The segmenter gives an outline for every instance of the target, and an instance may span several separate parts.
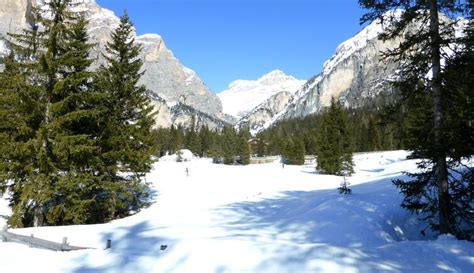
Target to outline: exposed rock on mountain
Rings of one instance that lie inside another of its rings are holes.
[[[205,113],[194,108],[188,105],[186,105],[180,102],[170,103],[154,93],[149,94],[152,99],[152,103],[158,113],[155,120],[155,128],[163,127],[167,128],[173,126],[181,125],[185,127],[190,127],[191,125],[193,115],[195,118],[195,126],[199,128],[204,125],[208,126],[211,129],[221,128],[228,124],[227,122],[212,115]]]
[[[305,116],[319,111],[323,108],[330,105],[331,98],[333,97],[341,102],[347,107],[356,107],[362,105],[371,98],[390,87],[388,83],[392,80],[399,64],[383,60],[381,52],[399,45],[399,39],[383,42],[377,39],[378,34],[384,30],[378,22],[373,22],[356,35],[338,46],[334,55],[324,64],[323,71],[309,80],[289,98],[282,110],[276,113],[263,107],[276,104],[282,106],[281,102],[273,103],[274,97],[258,107],[259,111],[252,111],[252,114],[242,119],[241,124],[248,124],[254,133],[271,126],[276,120]],[[258,112],[264,112],[268,114],[257,119],[251,115]]]
[[[283,72],[279,70],[275,70],[254,81],[252,80],[237,80],[232,82],[227,89],[218,94],[218,95],[222,102],[224,113],[240,118],[244,117],[253,109],[274,95],[283,91],[293,93],[303,85],[305,81],[296,79],[296,78],[287,75]]]
[[[189,106],[194,109],[198,109],[196,114],[202,113],[212,117],[217,120],[227,118],[222,112],[222,106],[218,97],[207,88],[194,71],[183,66],[170,50],[166,48],[162,38],[154,33],[136,37],[136,41],[143,46],[142,56],[145,73],[140,82],[149,90],[158,95],[169,104],[180,104]],[[95,0],[76,0],[79,5],[75,8],[87,12],[89,21],[89,33],[92,43],[98,44],[91,54],[96,61],[92,68],[96,68],[104,62],[101,52],[104,52],[105,43],[109,40],[110,34],[114,28],[118,26],[119,20],[113,12],[99,6]],[[8,32],[15,32],[27,26],[27,18],[32,6],[44,7],[44,0],[2,0],[0,7],[0,54],[5,53],[4,40]],[[171,122],[183,120],[181,118],[171,117]],[[180,116],[186,115],[183,111]]]
[[[313,78],[301,89],[297,92],[285,111],[281,118],[287,118],[305,116],[320,111],[321,109],[330,105],[331,98],[337,99],[347,107],[357,107],[362,105],[381,92],[390,88],[388,83],[392,80],[400,64],[382,58],[382,53],[397,46],[401,40],[397,39],[390,40],[385,42],[377,39],[377,35],[383,31],[382,27],[378,22],[374,22],[355,36],[338,46],[334,55],[324,64],[323,72]]]
[[[262,128],[266,128],[268,126],[269,122],[275,119],[275,117],[285,109],[292,98],[292,93],[283,91],[274,95],[247,114],[238,121],[237,127],[248,128],[253,135],[255,133]]]
[[[347,107],[357,107],[361,106],[374,97],[382,92],[391,92],[392,88],[390,82],[396,79],[400,64],[383,58],[382,53],[397,47],[402,40],[402,36],[383,42],[376,37],[384,30],[379,21],[374,21],[360,32],[337,47],[335,54],[324,64],[323,71],[309,80],[295,93],[289,98],[286,106],[279,112],[275,113],[273,105],[282,105],[281,101],[271,101],[277,98],[273,97],[266,102],[260,105],[248,115],[242,118],[239,124],[246,125],[255,133],[270,126],[278,120],[304,116],[318,112],[329,105],[333,97]],[[455,36],[460,36],[467,21],[461,18],[454,27]],[[415,22],[408,31],[417,31],[423,26],[421,22]],[[443,52],[449,55],[452,49],[444,47]],[[402,10],[393,11],[395,17],[401,15]],[[450,21],[447,17],[441,16],[442,20]]]

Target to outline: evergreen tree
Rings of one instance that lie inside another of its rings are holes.
[[[40,10],[34,9],[30,28],[19,34],[12,34],[8,43],[11,53],[5,62],[5,70],[0,73],[0,139],[2,143],[0,162],[0,190],[5,190],[7,186],[12,194],[11,205],[13,213],[8,222],[13,226],[31,226],[91,223],[103,222],[124,214],[143,205],[141,197],[146,193],[146,187],[140,179],[150,168],[154,134],[150,133],[153,120],[151,111],[144,87],[136,85],[140,77],[141,62],[138,58],[140,47],[134,44],[131,24],[126,16],[122,17],[121,25],[113,34],[113,41],[107,45],[109,66],[105,67],[94,77],[90,70],[89,50],[93,46],[88,43],[87,22],[82,13],[73,11],[74,5],[71,0],[51,0],[44,3],[49,8]]]
[[[236,134],[235,130],[231,127],[230,127],[225,126],[223,130],[222,141],[222,150],[223,154],[224,164],[234,164],[234,157],[237,153],[236,148]]]
[[[101,136],[103,156],[106,160],[105,173],[112,182],[115,189],[104,196],[113,206],[110,211],[115,215],[126,214],[129,210],[138,208],[143,205],[141,199],[146,192],[146,187],[141,178],[150,170],[152,162],[151,156],[154,152],[154,141],[151,132],[154,121],[153,109],[147,96],[145,87],[137,84],[143,73],[141,70],[143,63],[139,56],[142,47],[135,42],[133,34],[134,28],[126,12],[120,19],[120,23],[111,36],[111,41],[107,43],[105,57],[108,63],[99,70],[99,88],[106,94],[107,104],[105,105],[107,113],[103,131]]]
[[[212,135],[207,125],[203,125],[199,131],[198,138],[200,142],[201,151],[199,155],[202,157],[207,157],[209,153],[212,141]]]
[[[199,154],[201,150],[201,145],[200,140],[196,131],[196,119],[194,115],[193,115],[191,119],[191,123],[190,127],[187,131],[185,139],[185,147],[192,151],[195,154]]]
[[[351,136],[348,129],[346,117],[344,112],[339,104],[337,104],[333,98],[331,101],[331,105],[327,111],[323,114],[320,126],[318,132],[318,138],[317,169],[322,173],[338,175],[349,175],[353,173],[352,149]]]
[[[181,126],[178,126],[177,128],[173,125],[172,124],[169,134],[170,134],[168,147],[169,145],[169,152],[170,154],[174,154],[178,150],[183,148],[184,135],[183,130]]]
[[[64,173],[53,186],[54,193],[48,205],[47,222],[51,224],[78,224],[90,222],[94,222],[91,211],[94,206],[97,193],[94,189],[98,183],[103,182],[97,172],[102,166],[100,159],[100,146],[97,140],[101,129],[98,125],[104,110],[101,106],[104,97],[95,90],[91,83],[92,75],[88,70],[92,62],[89,58],[89,51],[92,45],[88,44],[87,22],[82,15],[70,15],[73,22],[69,23],[67,32],[65,36],[66,41],[62,44],[64,52],[58,60],[62,65],[55,64],[53,60],[47,67],[53,67],[57,65],[59,77],[55,81],[53,101],[51,105],[50,136],[52,144],[53,155],[57,168]]]
[[[410,147],[413,157],[427,159],[418,166],[423,172],[411,176],[415,179],[405,182],[398,179],[395,183],[406,197],[402,205],[413,211],[423,213],[435,229],[439,229],[440,233],[449,233],[454,231],[455,226],[453,222],[452,211],[453,205],[449,190],[449,184],[447,156],[450,152],[447,120],[449,119],[448,108],[444,105],[452,91],[443,82],[445,78],[444,69],[441,64],[442,54],[442,48],[452,43],[454,38],[454,30],[439,18],[440,12],[448,15],[466,11],[470,15],[473,7],[468,5],[467,1],[448,0],[444,1],[431,0],[423,1],[383,0],[379,1],[367,0],[359,0],[361,6],[372,10],[361,18],[363,22],[371,21],[377,18],[390,23],[380,38],[386,40],[404,35],[404,39],[398,47],[385,53],[386,58],[393,58],[404,64],[399,72],[400,77],[396,85],[405,101],[415,99],[419,92],[425,89],[424,93],[430,100],[430,108],[421,111],[417,122],[411,124],[418,129],[409,131],[412,138],[418,139],[417,144]],[[422,28],[417,27],[415,32],[408,29],[417,22],[429,22],[428,27]],[[404,11],[399,18],[393,13],[387,15],[386,12],[401,7]],[[437,192],[437,196],[431,196],[431,192]],[[411,133],[422,132],[419,136]],[[427,118],[432,120],[427,123]],[[425,77],[429,73],[431,77]]]
[[[239,157],[239,163],[243,165],[246,165],[250,164],[250,151],[248,141],[248,139],[243,135],[239,137],[239,145],[238,149]]]
[[[285,164],[289,164],[290,161],[293,157],[293,153],[295,144],[294,143],[292,137],[289,137],[287,140],[283,152],[282,150],[283,161]]]
[[[87,70],[91,63],[87,56],[90,46],[87,42],[86,22],[79,12],[71,12],[71,1],[56,1],[45,2],[49,9],[39,11],[34,8],[31,28],[19,34],[12,34],[9,45],[12,53],[5,72],[18,81],[12,87],[17,89],[18,104],[11,105],[10,114],[15,113],[26,123],[15,126],[23,132],[12,136],[7,143],[15,145],[21,154],[5,154],[4,160],[18,163],[7,169],[0,170],[7,176],[17,173],[14,177],[8,177],[13,182],[10,187],[13,197],[11,203],[13,213],[8,223],[14,226],[33,226],[75,223],[83,223],[90,220],[90,205],[94,199],[89,190],[98,180],[97,171],[101,164],[96,156],[99,149],[95,136],[100,110],[97,103],[101,99],[90,86],[91,75]],[[40,32],[36,22],[43,26]],[[2,125],[2,135],[7,127]],[[12,173],[13,166],[17,169]]]
[[[213,158],[213,163],[223,163],[224,156],[223,143],[223,137],[219,135],[219,133],[215,130],[214,130],[211,135],[210,139],[211,139],[209,150],[209,156]]]
[[[38,150],[37,137],[43,119],[42,98],[44,94],[44,89],[40,84],[42,79],[38,67],[38,60],[40,53],[40,40],[41,34],[38,30],[38,24],[39,14],[37,9],[33,9],[29,27],[18,34],[9,34],[8,46],[11,52],[5,61],[5,70],[0,73],[0,139],[2,140],[0,170],[0,189],[4,190],[8,187],[12,195],[10,204],[13,212],[8,222],[14,226],[32,225],[33,211],[40,212],[35,198],[28,205],[27,202],[32,194],[39,163],[36,155]]]
[[[380,134],[373,117],[369,117],[369,119],[367,131],[368,137],[369,151],[376,151],[380,150],[381,146]]]
[[[290,137],[287,142],[286,149],[285,147],[285,151],[283,154],[284,158],[284,162],[289,165],[302,165],[304,164],[304,160],[305,152],[304,143],[300,138],[296,137]]]

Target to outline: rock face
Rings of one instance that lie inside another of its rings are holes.
[[[194,71],[182,65],[169,49],[167,49],[163,40],[158,34],[147,34],[136,37],[136,41],[143,46],[142,57],[144,64],[143,68],[145,72],[140,83],[145,85],[149,91],[166,101],[165,105],[179,105],[184,108],[188,107],[197,111],[193,114],[204,114],[217,120],[221,120],[227,117],[222,112],[222,106],[218,97],[207,88]],[[98,44],[90,55],[96,60],[92,68],[96,68],[105,61],[100,53],[104,51],[106,42],[109,41],[110,33],[119,25],[119,18],[113,12],[101,7],[93,0],[74,0],[79,4],[76,8],[87,12],[89,23],[88,31],[92,43]],[[44,0],[2,0],[0,7],[0,54],[5,53],[3,41],[9,32],[15,32],[27,26],[27,19],[31,6],[44,7]],[[170,123],[161,121],[168,119],[173,123],[188,119],[174,117],[176,112],[161,106],[157,126],[170,126]],[[184,111],[178,115],[182,117],[190,111]],[[156,106],[162,102],[155,102]]]
[[[6,36],[6,33],[11,32],[15,32],[21,28],[21,27],[26,25],[27,21],[27,15],[31,6],[31,1],[15,1],[7,0],[9,1],[2,0],[0,8],[0,35]]]
[[[178,125],[180,124],[186,127],[190,127],[191,125],[193,115],[195,118],[195,124],[196,128],[200,128],[201,126],[205,125],[212,129],[221,128],[228,124],[228,123],[216,117],[198,110],[188,105],[178,102],[174,103],[170,103],[165,100],[157,95],[153,93],[149,95],[152,99],[152,103],[155,109],[158,113],[155,120],[155,128],[163,127],[167,128],[173,125]]]
[[[285,111],[283,118],[299,117],[308,115],[319,111],[323,108],[329,106],[332,98],[337,100],[347,107],[357,107],[362,105],[375,96],[389,88],[389,82],[394,78],[396,70],[399,68],[399,64],[383,59],[381,53],[398,45],[400,40],[392,40],[384,42],[376,38],[379,31],[379,25],[374,23],[366,28],[354,37],[340,45],[331,59],[324,64],[323,72],[312,79],[300,90],[296,94]]]
[[[222,102],[224,113],[240,118],[244,117],[253,109],[274,95],[284,91],[287,92],[294,93],[306,82],[287,75],[279,70],[275,70],[255,80],[237,80],[232,82],[227,89],[219,93],[218,95]]]
[[[324,64],[323,71],[309,80],[296,92],[289,98],[283,100],[279,97],[272,97],[245,116],[238,123],[247,126],[255,133],[269,127],[278,120],[304,116],[319,112],[330,104],[333,97],[346,107],[359,107],[382,92],[392,92],[392,87],[390,83],[395,80],[401,64],[383,58],[381,53],[399,46],[403,36],[383,42],[376,37],[384,30],[379,21],[374,21],[360,32],[337,47],[335,54]],[[466,19],[459,19],[452,30],[457,37],[461,36],[467,23]],[[414,22],[407,30],[415,32],[426,26],[419,22]],[[441,48],[445,55],[453,52],[451,48]],[[395,10],[393,15],[397,17],[401,15],[402,10]],[[286,100],[287,103],[280,112],[273,111],[283,105]],[[441,20],[449,21],[450,19],[442,15]]]
[[[272,122],[277,119],[279,114],[285,110],[293,96],[290,92],[283,91],[274,95],[248,113],[239,120],[236,127],[248,128],[253,135],[263,128],[267,128]]]
[[[381,52],[399,45],[399,39],[383,42],[377,39],[377,35],[383,30],[379,22],[374,22],[352,38],[339,45],[334,55],[324,64],[323,71],[309,80],[297,91],[289,97],[282,98],[277,96],[272,97],[240,120],[238,124],[246,124],[254,133],[270,126],[278,120],[304,116],[318,112],[325,107],[329,106],[333,97],[347,107],[357,107],[363,105],[366,101],[389,88],[389,84],[400,64],[382,60]],[[266,113],[260,117],[256,118],[257,113]],[[278,113],[274,110],[278,108],[282,109]]]

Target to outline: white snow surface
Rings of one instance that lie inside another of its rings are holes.
[[[378,37],[378,35],[384,31],[384,26],[378,18],[358,33],[353,37],[345,41],[338,46],[335,53],[329,60],[324,63],[323,70],[323,74],[326,75],[330,73],[338,64],[346,59],[358,50],[366,46],[367,42]],[[403,10],[400,9],[396,10],[390,11],[385,14],[385,18],[392,18],[396,20],[402,16]]]
[[[240,118],[253,109],[274,95],[280,92],[285,91],[293,93],[297,91],[306,81],[297,79],[295,77],[287,75],[282,70],[274,70],[256,80],[237,80],[230,83],[227,89],[217,94],[221,100],[223,107],[223,112],[238,118]]]
[[[4,41],[5,40],[0,40],[0,56],[3,55],[7,55],[8,53],[7,47]]]
[[[183,66],[183,70],[186,77],[186,83],[185,81],[186,86],[188,86],[197,80],[197,75],[195,71],[187,67]]]
[[[341,177],[317,174],[313,165],[284,167],[277,161],[267,164],[243,166],[214,165],[207,158],[178,163],[167,157],[154,165],[154,169],[146,178],[154,187],[154,204],[132,216],[106,224],[77,226],[12,229],[12,232],[58,241],[67,236],[71,245],[91,247],[96,249],[67,252],[52,252],[10,242],[0,243],[0,272],[10,273],[39,272],[103,273],[170,272],[197,272],[214,273],[237,272],[275,272],[279,273],[322,272],[474,272],[474,244],[447,236],[436,238],[422,238],[419,231],[424,227],[399,206],[402,198],[391,182],[392,178],[403,177],[402,172],[416,170],[415,160],[405,160],[407,153],[403,151],[355,154],[356,172],[350,179],[352,195],[340,195],[336,189],[341,181]],[[10,213],[3,197],[0,201],[0,222]],[[107,238],[112,240],[112,248],[103,251]],[[167,245],[166,250],[160,250],[161,245]],[[184,171],[189,168],[189,177]]]

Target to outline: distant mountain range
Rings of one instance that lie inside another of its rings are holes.
[[[376,38],[384,29],[377,20],[366,27],[353,37],[339,45],[334,54],[324,65],[321,73],[317,74],[307,81],[297,79],[279,70],[274,70],[256,80],[236,80],[229,84],[228,88],[217,95],[211,92],[195,71],[182,65],[165,44],[162,38],[156,34],[148,34],[135,37],[143,47],[142,55],[145,73],[141,81],[149,91],[150,97],[159,113],[156,120],[157,126],[167,127],[180,124],[188,127],[194,115],[199,126],[205,124],[212,128],[220,128],[226,125],[247,126],[255,133],[270,126],[278,120],[304,116],[318,112],[329,104],[332,96],[348,107],[359,107],[381,92],[390,90],[390,83],[395,77],[400,64],[381,59],[381,52],[397,46],[403,38],[398,38],[383,42]],[[97,44],[91,56],[97,60],[94,64],[94,68],[104,62],[101,54],[112,30],[118,25],[119,19],[110,11],[101,7],[93,0],[74,0],[82,4],[77,7],[88,12],[89,32],[92,42]],[[28,25],[28,16],[32,6],[44,6],[44,0],[2,0],[0,7],[0,56],[7,53],[4,41],[8,32],[15,32]],[[455,31],[459,33],[466,21],[461,20]],[[393,12],[401,14],[401,10]]]

